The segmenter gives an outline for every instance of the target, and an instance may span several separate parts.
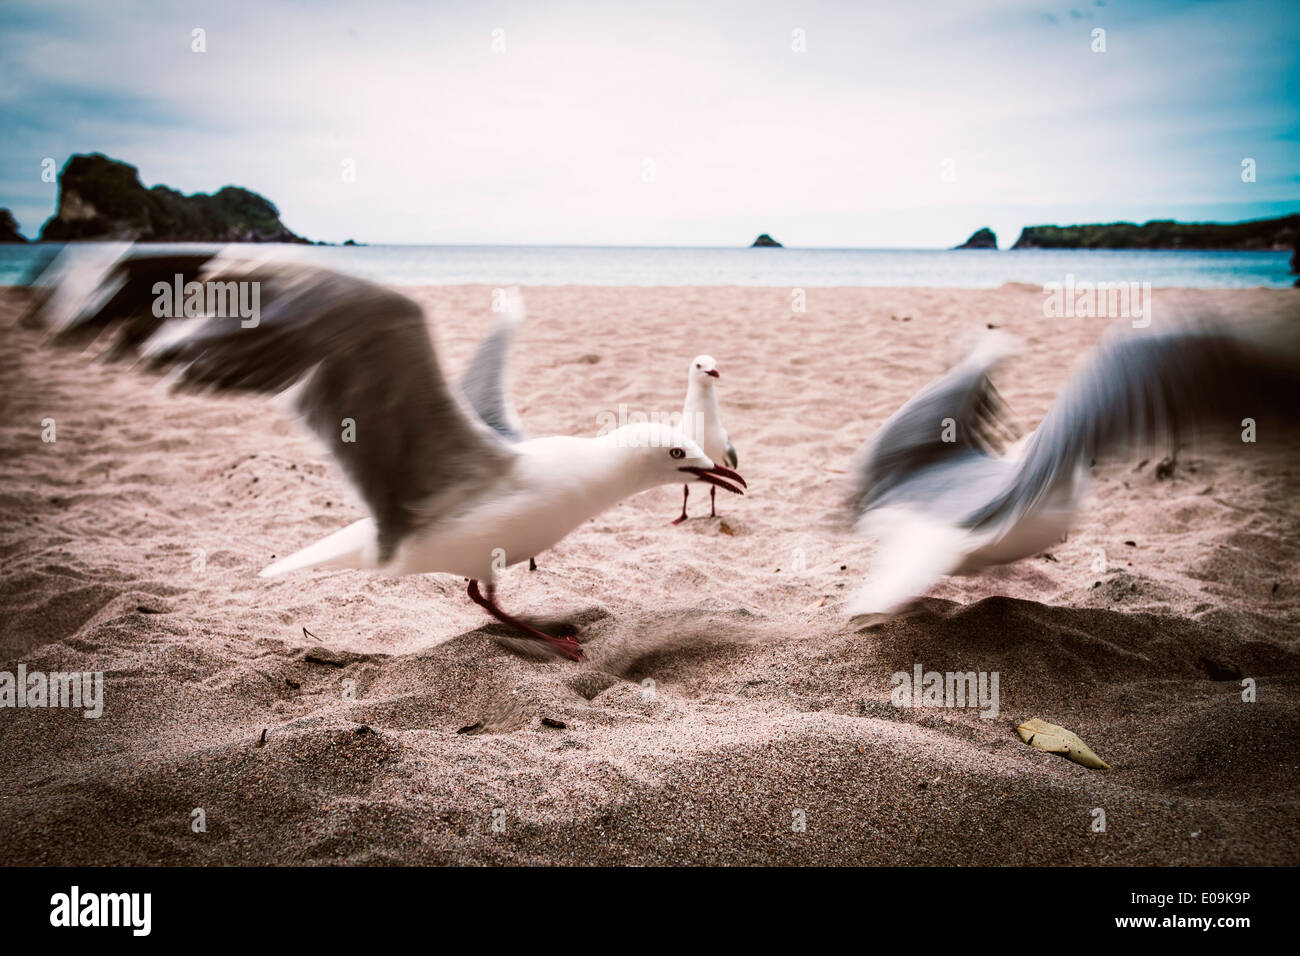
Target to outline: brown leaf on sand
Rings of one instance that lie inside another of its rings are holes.
[[[827,596],[823,595],[817,600],[808,605],[808,610],[814,610],[823,606],[827,600]]]
[[[1047,752],[1061,754],[1069,759],[1086,767],[1097,769],[1110,769],[1109,765],[1100,759],[1076,734],[1059,726],[1035,718],[1018,725],[1017,730],[1023,741],[1031,746]]]
[[[719,528],[720,532],[729,536],[734,536],[734,530],[724,521],[720,523]]]

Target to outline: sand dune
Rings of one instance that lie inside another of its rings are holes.
[[[681,489],[664,488],[629,501],[586,524],[538,562],[503,574],[502,604],[547,626],[575,629],[590,658],[583,666],[521,654],[464,594],[464,580],[441,576],[392,579],[339,571],[259,581],[259,568],[360,516],[358,503],[314,441],[257,400],[170,396],[129,368],[41,347],[38,333],[15,326],[21,292],[0,298],[0,670],[105,672],[104,716],[91,721],[70,710],[0,710],[0,863],[728,863],[1195,864],[1300,863],[1300,565],[1297,442],[1279,437],[1181,452],[1172,477],[1157,480],[1154,461],[1099,466],[1083,522],[1051,555],[935,587],[914,614],[859,632],[840,611],[873,555],[834,520],[850,455],[878,424],[992,324],[1019,337],[1024,350],[999,386],[1021,427],[1032,428],[1106,321],[1044,318],[1036,286],[994,290],[808,289],[808,313],[792,315],[787,288],[531,288],[515,366],[516,400],[530,433],[595,434],[601,412],[679,409],[688,359],[701,351],[719,358],[722,404],[751,494],[719,497],[721,520],[707,520],[707,494],[692,494],[694,520],[674,529]],[[971,709],[898,709],[889,704],[892,673],[924,669],[1000,673],[1000,715],[990,721]],[[469,286],[412,290],[432,315],[446,366],[457,372],[489,324],[490,288]],[[1076,730],[1113,768],[1097,772],[1025,746],[1013,728],[1033,716]],[[1266,310],[1295,299],[1292,291],[1157,290],[1162,309]],[[1258,702],[1242,702],[1242,678],[1257,681]],[[41,442],[43,419],[55,419],[57,442]]]

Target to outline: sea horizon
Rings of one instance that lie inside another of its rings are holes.
[[[1066,281],[1146,283],[1153,287],[1225,288],[1290,288],[1296,280],[1290,269],[1291,250],[969,249],[794,247],[774,248],[628,245],[382,244],[328,245],[281,243],[252,244],[148,243],[152,251],[246,247],[248,251],[340,269],[374,281],[403,286],[440,285],[754,286],[827,288],[840,286],[891,287],[994,288],[1009,283],[1044,285]],[[64,245],[44,242],[0,247],[0,285],[22,284]]]

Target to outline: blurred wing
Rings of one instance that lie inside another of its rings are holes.
[[[967,536],[964,530],[951,524],[936,520],[923,512],[885,508],[873,513],[869,533],[880,540],[880,547],[868,576],[846,605],[846,613],[851,617],[887,616],[900,610],[946,575],[955,572],[963,562]]]
[[[156,314],[155,305],[161,284],[170,290],[201,278],[204,267],[214,258],[212,253],[194,253],[129,257],[129,244],[96,244],[84,249],[68,246],[34,284],[46,292],[38,297],[30,321],[53,330],[61,343],[90,341],[112,326],[117,332],[112,355],[132,354],[169,320]]]
[[[60,249],[28,283],[33,292],[32,304],[22,319],[23,325],[44,327],[57,332],[75,324],[87,314],[95,311],[117,289],[108,277],[130,249],[129,243],[94,243],[90,244],[69,244]]]
[[[153,366],[174,368],[178,387],[277,394],[290,391],[296,409],[335,456],[376,520],[381,561],[388,559],[402,537],[445,518],[507,468],[514,452],[467,413],[444,380],[422,310],[410,299],[382,286],[324,269],[284,263],[244,262],[215,258],[202,279],[256,307],[257,319],[214,315],[168,322],[154,318],[151,297],[147,317],[118,297],[134,280],[118,286],[97,311],[83,311],[75,324],[103,329],[116,324],[130,346],[144,340],[144,352]],[[127,266],[128,275],[154,274],[171,263],[145,256]]]
[[[1004,404],[988,377],[988,372],[1010,352],[1010,341],[1003,335],[990,336],[968,358],[922,390],[898,410],[858,452],[856,482],[849,501],[855,519],[879,504],[882,498],[923,471],[975,455],[986,457],[1000,452],[1006,439],[1014,437],[1014,430],[1006,421]]]
[[[525,316],[524,301],[517,289],[510,289],[504,298],[503,308],[493,329],[481,343],[462,377],[460,388],[472,408],[489,427],[510,442],[520,442],[526,437],[510,396],[507,372],[508,357],[515,331]]]
[[[1085,366],[1071,379],[1029,442],[1023,460],[997,495],[969,519],[971,528],[1014,519],[1096,459],[1172,448],[1216,426],[1225,434],[1239,439],[1244,419],[1273,422],[1294,417],[1300,393],[1300,321],[1290,318],[1265,324],[1195,323],[1153,333],[1120,335],[1104,343]]]

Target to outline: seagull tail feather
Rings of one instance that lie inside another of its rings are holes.
[[[297,552],[274,562],[259,573],[260,578],[274,577],[294,571],[309,568],[342,569],[364,569],[376,567],[378,554],[376,526],[372,519],[367,518],[358,521]]]
[[[880,539],[880,548],[870,573],[844,608],[849,617],[885,617],[904,608],[943,577],[959,569],[972,545],[969,533],[962,529],[937,521],[917,512],[887,508],[868,514],[858,529]]]

